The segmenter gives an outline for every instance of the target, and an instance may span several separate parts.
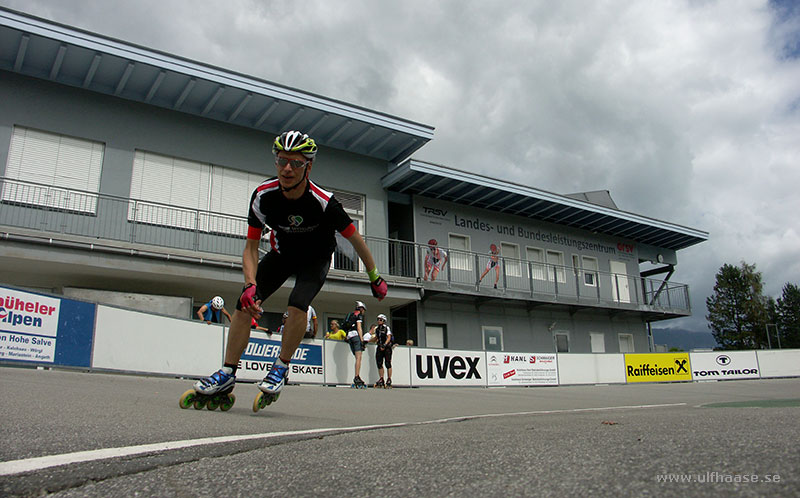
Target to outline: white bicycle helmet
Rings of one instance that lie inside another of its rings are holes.
[[[362,308],[366,311],[367,308],[366,307],[364,303],[360,301],[356,301],[355,303],[355,307],[358,308]]]
[[[377,317],[377,319],[382,319],[384,322],[387,321],[387,318],[385,314],[378,314]]]
[[[211,302],[212,308],[213,308],[217,310],[222,309],[224,306],[224,302],[223,298],[219,296],[215,296],[212,300]]]

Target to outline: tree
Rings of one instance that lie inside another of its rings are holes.
[[[716,341],[724,349],[757,349],[766,344],[767,302],[762,293],[763,286],[761,273],[756,271],[756,266],[742,262],[740,267],[727,264],[723,265],[717,274],[713,294],[706,299],[708,325]]]
[[[790,283],[786,283],[783,288],[781,297],[777,299],[776,312],[776,323],[780,336],[781,348],[800,348],[800,287]]]

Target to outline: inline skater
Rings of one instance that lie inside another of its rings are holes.
[[[355,358],[355,374],[351,388],[363,388],[367,386],[360,377],[360,373],[363,351],[366,349],[365,344],[371,337],[365,337],[363,329],[363,323],[366,307],[362,301],[356,301],[354,311],[348,314],[344,321],[344,327],[347,332],[346,339]]]
[[[334,236],[337,231],[351,244],[367,270],[373,295],[380,301],[387,295],[387,285],[379,273],[369,249],[340,203],[334,196],[309,179],[318,147],[313,139],[298,131],[287,131],[276,137],[272,145],[278,177],[262,182],[251,195],[248,219],[249,226],[242,262],[245,284],[232,319],[222,368],[209,377],[199,380],[195,385],[196,392],[209,395],[233,386],[240,358],[249,342],[251,317],[258,318],[263,311],[261,303],[274,293],[290,276],[295,276],[295,285],[288,299],[287,319],[283,329],[279,355],[268,374],[257,386],[261,391],[253,407],[255,411],[276,399],[285,385],[290,361],[306,331],[308,307],[325,282],[336,242]],[[270,250],[259,262],[258,248],[265,226],[271,227]]]
[[[392,372],[392,355],[393,339],[390,327],[386,323],[388,318],[383,314],[377,315],[377,324],[370,328],[370,332],[376,340],[376,361],[379,373],[379,379],[373,387],[378,388],[391,388],[392,384],[391,378]],[[386,365],[387,377],[384,383],[384,361]]]

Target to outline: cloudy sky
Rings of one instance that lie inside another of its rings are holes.
[[[766,293],[778,297],[785,282],[800,284],[800,5],[797,1],[693,0],[689,1],[575,0],[552,1],[382,0],[305,1],[233,0],[222,2],[191,0],[0,0],[2,6],[434,126],[435,139],[415,154],[416,158],[560,193],[608,189],[621,209],[710,232],[710,240],[681,252],[673,281],[689,284],[695,316],[662,325],[705,331],[705,298],[712,292],[714,276],[722,264],[755,263],[764,276]]]

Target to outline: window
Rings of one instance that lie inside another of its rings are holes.
[[[4,176],[11,181],[3,184],[2,201],[50,207],[77,212],[96,214],[97,196],[104,153],[104,144],[102,143],[15,126],[12,133],[8,159]],[[42,185],[30,185],[12,181],[36,183]]]
[[[363,229],[365,197],[363,195],[337,190],[330,190],[351,218],[358,232],[363,235]],[[337,232],[335,235],[337,244],[333,255],[332,268],[341,270],[356,271],[359,267],[363,271],[363,264],[359,262],[358,256],[350,243]]]
[[[482,326],[483,346],[485,351],[503,351],[503,328],[496,326]]]
[[[512,277],[521,277],[523,272],[522,271],[521,264],[519,260],[519,246],[516,244],[501,242],[500,246],[501,252],[501,256],[505,259],[503,260],[506,275]]]
[[[583,280],[585,285],[588,286],[594,287],[598,285],[598,261],[595,257],[582,256]]]
[[[431,348],[447,348],[447,334],[446,325],[442,324],[425,324],[426,342],[426,347]]]
[[[590,337],[591,353],[605,353],[605,338],[603,333],[590,332]]]
[[[254,189],[264,180],[264,176],[215,165],[136,150],[130,192],[130,198],[138,201],[129,208],[128,219],[143,223],[242,236],[247,233],[247,203]]]
[[[582,275],[584,285],[593,287],[597,285],[597,272],[598,266],[596,258],[584,256],[579,256],[573,253],[572,258],[574,275],[580,279]]]
[[[569,335],[565,332],[556,332],[554,335],[555,344],[557,353],[565,353],[569,352]]]
[[[450,251],[448,263],[452,270],[457,270],[472,271],[473,267],[473,259],[470,253],[470,238],[467,236],[456,234],[448,234],[448,243]]]
[[[547,250],[546,252],[547,272],[546,270],[547,280],[553,280],[555,274],[559,283],[566,283],[566,278],[564,266],[564,257],[563,253],[557,251]]]
[[[619,340],[620,353],[630,353],[634,352],[634,343],[632,334],[618,334]]]
[[[230,234],[242,236],[247,233],[247,226],[246,219],[249,199],[256,187],[262,183],[265,179],[262,174],[255,174],[224,167],[211,165],[211,178],[210,197],[208,209],[209,213],[201,213],[201,226],[207,225],[210,232]],[[206,224],[205,220],[205,216],[209,217]]]
[[[539,280],[546,280],[546,273],[544,261],[544,252],[542,249],[533,247],[526,247],[526,251],[527,259],[530,263],[530,277]]]

